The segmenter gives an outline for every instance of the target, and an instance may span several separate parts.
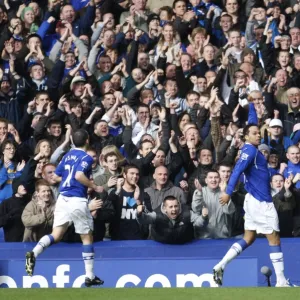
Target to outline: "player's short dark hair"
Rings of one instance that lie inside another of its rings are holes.
[[[124,174],[127,174],[130,168],[131,169],[135,169],[139,170],[139,168],[134,164],[129,164],[125,166],[124,169]]]
[[[243,137],[244,137],[249,134],[249,132],[250,128],[256,126],[254,127],[258,127],[258,125],[254,124],[249,124],[245,126],[243,130]]]
[[[86,144],[86,140],[90,137],[89,136],[86,130],[82,129],[78,129],[80,130],[75,131],[72,135],[73,144],[77,147],[82,147]]]

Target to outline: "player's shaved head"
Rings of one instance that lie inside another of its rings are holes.
[[[82,129],[80,129],[76,131],[72,134],[72,138],[73,144],[77,147],[83,147],[85,146],[87,141],[89,138],[89,136],[86,130]]]

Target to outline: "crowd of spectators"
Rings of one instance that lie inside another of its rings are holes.
[[[103,193],[88,190],[89,207],[95,223],[94,240],[133,240],[150,238],[165,243],[183,243],[196,239],[228,238],[243,235],[243,203],[246,194],[243,175],[228,204],[221,203],[219,199],[226,186],[244,143],[243,127],[249,123],[258,125],[261,132],[261,144],[258,148],[268,161],[271,191],[275,206],[278,212],[282,237],[300,236],[300,5],[298,0],[50,0],[0,0],[0,225],[4,230],[5,242],[38,241],[42,236],[51,232],[56,199],[60,188],[53,179],[54,172],[63,155],[72,147],[72,132],[83,128],[89,133],[90,141],[87,152],[94,160],[91,181],[103,187]],[[67,242],[79,242],[71,225],[63,240]]]

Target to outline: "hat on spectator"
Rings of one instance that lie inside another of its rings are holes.
[[[27,183],[25,181],[18,178],[17,178],[13,180],[12,185],[13,194],[14,196],[17,192],[20,185],[23,185],[26,190],[27,188]]]
[[[31,70],[32,67],[38,65],[42,67],[43,69],[44,67],[44,65],[38,60],[31,60],[28,64],[28,70]]]
[[[268,152],[269,154],[270,152],[270,147],[268,145],[264,144],[260,144],[258,147],[259,152],[260,151],[264,151],[263,150]]]
[[[155,14],[150,14],[147,19],[147,21],[148,27],[149,25],[151,22],[151,21],[156,20],[160,21],[160,19],[159,15]]]
[[[13,39],[16,41],[20,41],[23,42],[24,40],[22,36],[17,35],[13,35]]]
[[[20,16],[22,21],[24,21],[24,16],[26,12],[30,11],[34,13],[33,8],[28,6],[29,7],[26,7],[22,10],[21,15],[22,16]]]
[[[272,119],[269,124],[269,127],[275,127],[277,126],[283,128],[283,125],[281,120],[277,119]]]
[[[70,87],[71,90],[73,90],[74,84],[80,82],[86,82],[86,79],[84,77],[80,76],[75,76],[72,81]]]

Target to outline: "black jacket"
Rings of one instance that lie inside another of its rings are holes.
[[[156,219],[155,223],[151,227],[151,236],[155,241],[168,244],[183,244],[187,242],[192,241],[194,237],[194,230],[193,225],[191,221],[190,210],[187,205],[182,205],[182,211],[178,217],[174,220],[170,220],[167,215],[163,214],[161,210],[161,205],[155,210],[156,214]]]
[[[29,196],[24,196],[23,198],[19,198],[14,195],[10,198],[3,201],[0,205],[0,227],[3,227],[4,233],[5,242],[22,242],[25,228],[21,219],[22,213],[25,207],[29,202],[31,200]]]

